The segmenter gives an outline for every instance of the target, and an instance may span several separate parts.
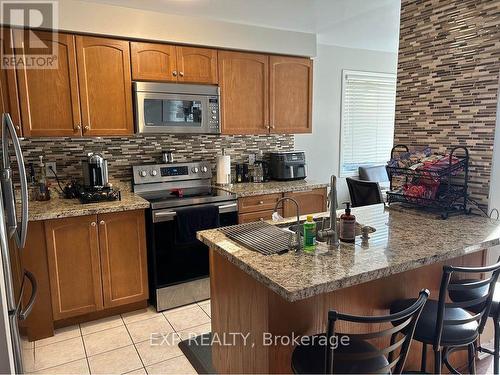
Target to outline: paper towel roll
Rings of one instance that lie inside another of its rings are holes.
[[[216,165],[217,175],[216,179],[216,183],[222,185],[226,185],[231,183],[231,167],[230,155],[219,155],[221,156],[217,156]]]

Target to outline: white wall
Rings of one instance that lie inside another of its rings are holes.
[[[494,148],[491,179],[490,186],[489,209],[495,208],[500,211],[500,83],[499,85],[499,90],[497,110],[497,118],[495,135]]]
[[[295,139],[296,149],[306,151],[308,167],[308,178],[321,182],[328,182],[331,174],[339,175],[339,159],[341,104],[341,86],[343,69],[359,70],[376,72],[397,73],[397,53],[382,52],[369,50],[354,49],[328,45],[318,44],[317,49],[317,56],[314,60],[313,124],[313,134],[297,135]],[[339,179],[338,186],[338,200],[340,203],[350,200],[345,179]]]
[[[304,56],[316,56],[316,35],[311,33],[288,31],[207,19],[199,17],[190,17],[103,4],[87,2],[76,0],[59,1],[59,29],[69,31],[111,35],[115,36],[181,43],[235,49],[256,51]]]

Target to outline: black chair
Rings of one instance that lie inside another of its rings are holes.
[[[392,315],[365,317],[339,313],[335,311],[329,311],[327,333],[308,337],[307,338],[310,345],[304,344],[297,346],[292,355],[292,371],[299,374],[313,374],[324,373],[328,374],[341,373],[358,373],[362,374],[377,373],[383,373],[390,374],[393,369],[396,374],[401,374],[406,359],[417,320],[429,296],[429,291],[423,289],[414,303],[404,310]],[[336,332],[336,324],[341,321],[365,324],[374,324],[381,327],[384,323],[391,326],[380,331],[356,334],[351,334]],[[403,334],[403,338],[397,342],[393,342],[388,346],[380,349],[366,340],[375,340],[379,343],[384,337],[388,337],[400,332]],[[397,358],[392,360],[393,354],[397,353]],[[389,324],[399,322],[393,326]],[[388,354],[391,359],[387,358]]]
[[[494,356],[494,374],[500,374],[500,287],[496,284],[488,316],[492,318],[494,325],[494,347],[493,351],[483,347],[477,347],[477,350],[483,352],[490,354]],[[450,299],[455,302],[461,302],[465,300],[478,299],[488,294],[488,285],[484,285],[473,289],[459,290],[450,290],[449,295]],[[452,282],[455,284],[470,285],[474,283],[482,282],[482,280],[468,279],[460,280]],[[477,313],[481,310],[481,305],[478,305],[472,306],[467,310]]]
[[[378,166],[359,166],[358,171],[359,179],[363,181],[369,181],[382,183],[385,182],[389,182],[389,179],[385,165],[380,165]]]
[[[489,312],[496,283],[500,273],[500,262],[488,267],[464,267],[444,266],[438,300],[428,300],[417,323],[414,335],[414,339],[422,343],[422,351],[421,372],[426,373],[426,361],[427,345],[432,345],[434,352],[434,373],[440,374],[443,362],[452,373],[458,373],[450,364],[448,358],[453,351],[460,349],[467,348],[468,352],[469,372],[475,374],[475,343],[484,328]],[[492,276],[480,281],[460,284],[451,282],[452,275],[457,276],[461,274],[485,273],[490,271]],[[487,286],[487,292],[478,297],[472,294],[458,302],[447,303],[446,300],[449,293],[477,290]],[[397,301],[391,305],[391,313],[396,313],[405,309],[413,304],[415,299]],[[479,305],[477,312],[471,314],[467,310]]]
[[[357,179],[348,178],[346,179],[350,195],[351,202],[353,207],[358,207],[382,203],[383,201],[379,184],[378,182],[357,180]]]

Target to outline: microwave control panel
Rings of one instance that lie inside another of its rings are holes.
[[[209,103],[208,125],[211,130],[219,130],[220,127],[219,122],[219,97],[217,96],[212,96],[214,97],[209,97],[208,101]]]

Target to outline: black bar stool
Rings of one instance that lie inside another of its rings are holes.
[[[477,347],[477,350],[483,352],[490,354],[494,356],[494,374],[500,374],[500,287],[498,283],[495,287],[493,296],[488,316],[492,318],[494,325],[494,350],[492,351],[486,348],[481,347]],[[481,283],[482,286],[473,289],[459,290],[450,290],[449,295],[450,299],[455,302],[461,302],[468,299],[476,299],[488,294],[488,285],[483,285],[483,280],[467,279],[463,280],[458,280],[451,282],[454,284],[469,285],[477,283]],[[481,305],[477,305],[469,308],[469,310],[475,313],[479,312],[481,309]]]
[[[295,374],[316,374],[320,373],[333,374],[357,373],[361,374],[382,373],[390,374],[393,369],[396,374],[401,374],[406,359],[417,320],[429,296],[429,291],[423,289],[419,295],[409,307],[395,314],[380,316],[365,317],[339,313],[335,311],[329,311],[327,333],[308,337],[306,342],[296,347],[292,355],[292,368]],[[336,332],[335,327],[338,321],[367,324],[387,325],[394,324],[389,328],[375,332],[356,334],[351,334]],[[380,340],[384,337],[394,336],[395,333],[401,333],[404,337],[397,342],[393,342],[387,347],[379,349],[366,340]],[[394,353],[398,353],[397,358],[392,359]],[[387,355],[391,357],[389,361]]]
[[[489,312],[496,283],[500,273],[500,262],[491,266],[483,267],[464,267],[444,266],[438,301],[434,300],[428,300],[417,323],[414,335],[414,339],[422,343],[422,353],[421,372],[426,372],[426,359],[427,345],[433,345],[435,363],[433,372],[440,375],[443,362],[452,373],[459,373],[450,364],[448,358],[453,351],[466,347],[468,349],[469,373],[475,373],[474,357],[475,353],[475,343],[479,335],[483,331]],[[490,271],[492,276],[480,281],[468,283],[451,283],[452,275],[479,273],[489,273]],[[465,296],[459,301],[449,303],[445,302],[449,293],[479,290],[486,287],[487,291],[479,296],[472,294]],[[395,301],[391,307],[391,313],[396,313],[413,304],[415,299]],[[480,305],[477,311],[471,314],[468,310],[472,307]]]

